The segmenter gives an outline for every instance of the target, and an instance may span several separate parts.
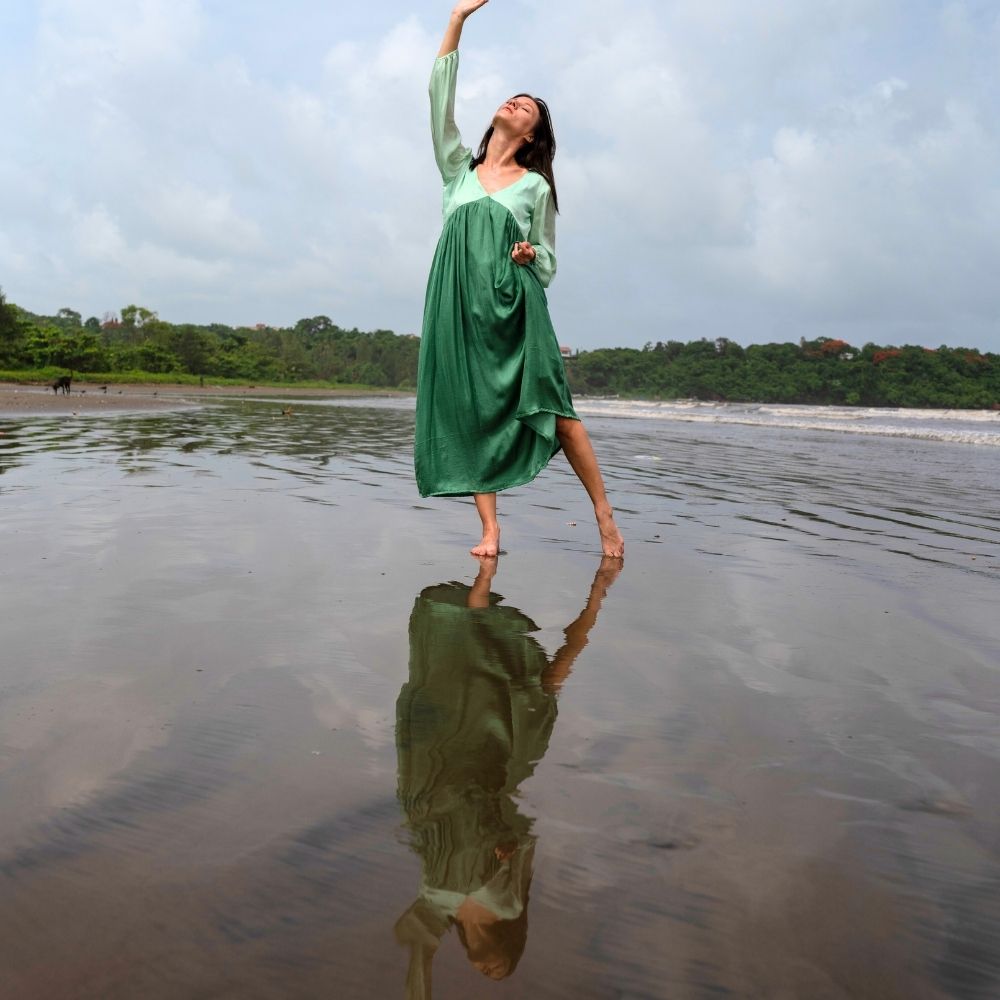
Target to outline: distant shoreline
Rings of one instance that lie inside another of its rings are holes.
[[[283,398],[310,396],[320,398],[403,397],[413,394],[399,390],[343,388],[297,388],[290,386],[242,385],[214,385],[207,383],[204,387],[170,383],[107,383],[107,392],[101,391],[102,382],[73,379],[71,394],[55,393],[48,382],[28,383],[0,382],[0,415],[27,413],[68,413],[134,410],[158,410],[194,407],[218,397],[253,397],[268,396]]]
[[[55,393],[48,378],[30,382],[0,381],[0,415],[28,412],[44,413],[174,409],[197,406],[220,397],[328,398],[406,398],[415,396],[414,390],[352,387],[327,387],[242,383],[214,384],[208,380],[204,386],[181,383],[160,382],[120,383],[74,378],[70,395]],[[988,407],[862,405],[809,403],[784,403],[768,401],[710,400],[619,394],[574,393],[574,399],[580,402],[589,401],[707,406],[718,405],[746,406],[806,406],[817,409],[884,410],[926,410],[984,412],[1000,410],[1000,404]],[[106,384],[107,392],[100,390]]]

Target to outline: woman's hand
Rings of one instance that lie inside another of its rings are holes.
[[[438,53],[438,58],[447,55],[458,48],[463,26],[466,19],[473,13],[488,2],[488,0],[460,0],[452,10],[442,43]]]
[[[452,12],[452,17],[461,19],[463,21],[474,12],[490,1],[488,0],[461,0],[461,2],[457,3]]]
[[[533,245],[529,242],[519,242],[514,245],[511,256],[515,263],[523,266],[531,263],[535,259],[536,253]]]

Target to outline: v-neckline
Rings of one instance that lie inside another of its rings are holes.
[[[486,189],[481,180],[478,173],[478,164],[472,171],[475,176],[476,180],[480,187],[487,196],[491,198],[500,193],[520,183],[527,175],[531,173],[531,169],[526,169],[524,174],[523,174],[515,180],[508,184],[491,192]]]

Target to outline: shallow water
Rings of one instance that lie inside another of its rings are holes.
[[[410,473],[412,415],[406,403],[288,404],[238,400],[174,413],[0,419],[3,552],[0,700],[0,995],[23,997],[404,997],[432,967],[434,997],[994,997],[1000,994],[1000,776],[1000,630],[994,605],[1000,567],[999,450],[963,442],[732,423],[587,417],[628,539],[622,574],[601,565],[582,495],[561,457],[534,484],[503,496],[504,549],[496,579],[472,588],[478,566],[465,554],[476,514],[468,501],[419,500]],[[457,933],[459,916],[472,959],[506,979],[495,982],[476,970]]]

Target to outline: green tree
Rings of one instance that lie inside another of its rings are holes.
[[[167,332],[166,343],[170,350],[178,359],[183,369],[189,373],[202,375],[209,373],[209,360],[217,342],[215,338],[198,328],[189,324],[175,326]]]
[[[158,318],[156,313],[143,307],[131,304],[121,310],[120,325],[116,332],[116,338],[130,344],[138,344],[142,342],[150,324]]]
[[[73,330],[82,327],[82,318],[80,313],[67,307],[58,310],[56,318],[57,325],[64,329]]]
[[[2,289],[0,289],[0,359],[5,364],[15,364],[20,360],[23,349],[24,335],[17,308],[11,304],[7,303]]]
[[[140,329],[151,321],[157,319],[157,313],[143,307],[132,304],[121,309],[121,322],[124,327],[131,329]]]

